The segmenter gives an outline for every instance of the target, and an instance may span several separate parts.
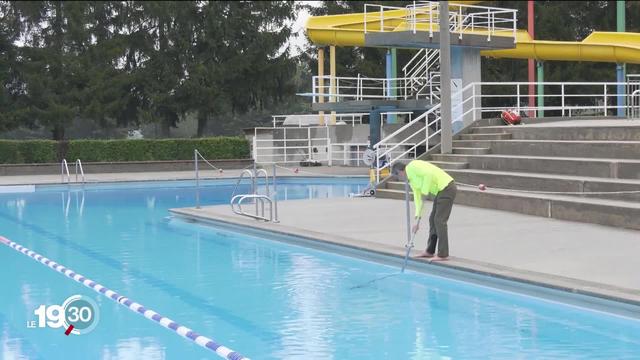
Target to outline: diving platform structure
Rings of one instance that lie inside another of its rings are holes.
[[[311,91],[300,95],[310,97],[314,114],[304,115],[304,120],[293,121],[287,116],[278,126],[274,116],[274,126],[247,130],[246,136],[252,140],[254,158],[260,162],[296,163],[306,160],[328,164],[365,166],[365,149],[375,149],[375,161],[389,163],[399,159],[414,158],[440,142],[441,121],[451,122],[454,133],[487,116],[496,117],[506,108],[532,112],[537,116],[613,115],[616,111],[631,116],[640,113],[640,77],[629,77],[623,81],[602,83],[532,83],[545,86],[546,93],[540,102],[532,107],[528,105],[527,82],[497,83],[481,82],[481,57],[510,58],[562,61],[596,61],[622,63],[640,63],[640,34],[595,32],[580,42],[532,40],[527,32],[517,29],[517,10],[476,5],[479,1],[448,2],[448,9],[442,9],[441,2],[412,2],[404,7],[366,4],[363,13],[346,14],[310,17],[306,25],[307,36],[317,46],[318,70],[312,81]],[[349,78],[336,73],[336,47],[386,47],[387,53],[385,78],[374,78],[361,74]],[[440,112],[440,14],[448,14],[451,63],[451,119],[442,119]],[[398,65],[396,59],[397,51],[413,51],[414,55],[406,64]],[[620,101],[620,88],[625,89],[624,102]],[[325,72],[325,57],[329,60],[329,71]]]

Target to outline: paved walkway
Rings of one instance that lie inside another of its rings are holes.
[[[640,267],[636,258],[640,251],[640,232],[596,225],[556,220],[507,212],[456,205],[453,210],[449,224],[451,261],[437,263],[443,266],[453,266],[535,282],[544,283],[571,290],[640,302]],[[403,256],[406,237],[405,202],[396,200],[365,198],[305,200],[281,202],[279,206],[280,224],[265,223],[234,215],[228,205],[193,209],[177,209],[179,213],[206,219],[210,219],[294,234],[355,247]],[[414,255],[426,246],[427,219],[423,219],[422,227],[417,235]],[[430,211],[429,203],[425,203],[425,210]]]
[[[169,171],[167,172],[145,172],[99,173],[90,173],[86,174],[85,178],[87,182],[110,182],[133,181],[162,180],[190,180],[194,179],[194,171]],[[308,168],[290,167],[279,167],[277,170],[277,176],[368,176],[368,169],[351,167],[328,167],[312,167]],[[61,177],[58,173],[57,175],[30,175],[8,176],[0,176],[0,185],[51,184],[61,183]],[[222,173],[210,170],[200,171],[200,177],[209,179],[238,177],[242,170],[226,170]],[[271,167],[266,167],[270,175],[271,173]],[[75,176],[71,175],[73,183],[75,180]]]

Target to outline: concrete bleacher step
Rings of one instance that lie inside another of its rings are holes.
[[[482,155],[442,154],[431,154],[431,159],[441,162],[465,162],[469,164],[468,168],[505,171],[516,171],[538,173],[547,173],[608,178],[635,179],[640,178],[640,160],[562,157],[521,156],[509,155],[496,155],[492,154]]]
[[[474,139],[473,135],[491,135],[497,133],[506,133],[511,134],[511,139],[528,140],[592,140],[615,141],[640,141],[640,122],[629,120],[627,126],[623,125],[608,126],[604,125],[596,126],[581,125],[544,124],[513,126],[497,126],[473,127],[467,137],[460,137],[465,140]]]
[[[462,154],[477,155],[481,155],[490,153],[491,148],[487,147],[456,147],[454,146],[451,151],[455,154]]]
[[[500,154],[538,156],[549,156],[601,158],[634,159],[640,159],[640,141],[618,141],[584,140],[580,141],[572,140],[512,140],[454,140],[453,144],[454,148],[488,148],[492,154]]]
[[[490,132],[488,133],[478,133],[464,134],[458,135],[461,140],[502,140],[511,139],[512,135],[506,132]]]
[[[591,177],[535,173],[498,171],[471,169],[452,169],[447,172],[459,183],[474,185],[483,184],[490,188],[520,190],[531,190],[551,192],[561,192],[576,193],[567,195],[581,197],[614,199],[624,201],[640,201],[640,179],[618,179]],[[602,194],[591,194],[593,193],[604,193]]]
[[[452,161],[429,161],[433,164],[445,170],[461,169],[465,169],[469,167],[468,163],[464,162]]]
[[[489,189],[485,191],[481,191],[476,188],[462,186],[458,186],[458,191],[455,202],[457,204],[508,211],[563,220],[584,222],[640,230],[640,203],[627,202],[604,199],[587,199],[568,196],[553,195]],[[405,199],[404,190],[386,189],[378,189],[376,196],[380,198]],[[452,216],[455,216],[455,208]]]

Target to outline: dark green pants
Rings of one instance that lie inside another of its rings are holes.
[[[429,219],[430,230],[429,231],[429,237],[426,251],[431,254],[435,254],[437,244],[437,256],[441,257],[445,257],[449,256],[448,236],[448,229],[447,224],[453,205],[457,190],[455,183],[452,181],[448,186],[438,193],[433,202],[433,207]]]

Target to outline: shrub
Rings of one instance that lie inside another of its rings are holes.
[[[150,139],[128,140],[73,140],[61,142],[46,140],[28,140],[24,141],[0,140],[0,163],[49,163],[61,161],[62,158],[67,158],[69,162],[79,158],[84,162],[148,161],[157,160],[193,160],[193,152],[196,148],[208,159],[236,159],[249,157],[249,143],[241,137],[212,137],[214,138],[190,139],[164,139],[156,140]]]

